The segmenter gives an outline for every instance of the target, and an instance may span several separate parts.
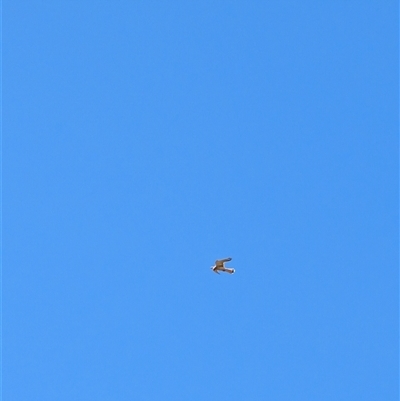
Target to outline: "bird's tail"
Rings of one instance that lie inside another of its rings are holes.
[[[226,269],[224,270],[230,274],[234,274],[235,273],[235,269],[233,268],[225,268]]]

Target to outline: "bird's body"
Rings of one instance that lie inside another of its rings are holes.
[[[216,273],[219,274],[220,271],[229,273],[230,274],[236,273],[234,268],[225,267],[225,262],[228,262],[232,260],[232,258],[227,258],[225,259],[218,260],[214,263],[216,264],[210,268]]]

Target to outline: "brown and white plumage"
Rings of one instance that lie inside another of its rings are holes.
[[[214,263],[216,264],[210,268],[216,273],[219,274],[219,271],[226,272],[230,274],[236,273],[234,268],[225,267],[225,262],[228,262],[232,260],[232,258],[227,258],[225,259],[218,260]]]

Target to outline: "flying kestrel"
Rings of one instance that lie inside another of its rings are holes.
[[[232,260],[232,258],[225,258],[227,259],[218,260],[216,261],[214,266],[211,267],[211,268],[215,273],[220,274],[219,271],[226,272],[230,274],[236,273],[234,268],[225,267],[224,263]]]

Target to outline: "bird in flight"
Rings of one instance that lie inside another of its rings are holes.
[[[216,264],[210,268],[215,272],[215,273],[220,274],[219,271],[226,272],[230,274],[236,273],[234,268],[225,267],[225,262],[228,262],[232,260],[232,258],[227,258],[225,259],[218,260],[214,263]]]

